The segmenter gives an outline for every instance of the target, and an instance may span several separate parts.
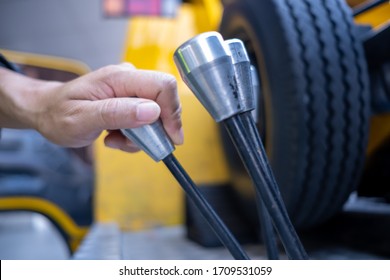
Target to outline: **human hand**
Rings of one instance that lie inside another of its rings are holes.
[[[108,130],[108,134],[104,141],[107,146],[131,152],[139,150],[117,130],[123,128],[133,128],[152,123],[160,117],[168,135],[174,143],[179,145],[183,143],[183,136],[181,120],[181,107],[177,93],[176,81],[173,76],[159,72],[135,69],[131,64],[125,64],[107,66],[66,83],[52,82],[36,82],[34,86],[35,94],[31,94],[29,98],[32,108],[28,108],[32,121],[32,126],[48,139],[57,144],[69,147],[80,147],[89,145],[100,135],[103,130]]]

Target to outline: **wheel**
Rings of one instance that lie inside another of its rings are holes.
[[[342,0],[234,0],[226,2],[220,30],[225,39],[238,38],[244,41],[252,62],[258,69],[264,107],[259,110],[264,111],[258,126],[260,132],[264,126],[264,140],[268,157],[291,219],[297,228],[307,228],[322,222],[338,212],[350,194],[354,191],[361,173],[367,141],[369,113],[369,98],[368,75],[362,45],[357,33],[349,7]],[[237,167],[234,159],[230,161],[234,187],[243,201],[254,200],[252,187],[242,167]],[[226,153],[231,160],[235,158],[233,145],[223,135]],[[256,212],[254,208],[247,211]]]

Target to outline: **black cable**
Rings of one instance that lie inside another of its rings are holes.
[[[234,258],[238,260],[249,260],[249,258],[235,238],[217,214],[203,196],[195,184],[177,160],[172,153],[162,160],[164,163],[179,183],[185,192],[198,209],[214,231],[222,243],[231,253]]]
[[[260,193],[257,188],[255,188],[256,192],[257,204],[260,222],[261,222],[261,232],[264,244],[266,248],[268,259],[273,260],[279,259],[279,255],[276,237],[271,219],[267,209],[264,204],[263,200]],[[260,153],[262,148],[262,144],[260,136],[256,127],[256,125],[251,113],[252,112],[245,112],[240,114],[241,119],[244,125],[249,136],[248,140],[249,139],[252,143],[253,151]],[[269,168],[267,172],[271,172]],[[269,167],[269,165],[266,166]]]
[[[371,0],[373,1],[365,2],[353,8],[353,16],[356,16],[361,14],[386,2],[389,2],[389,0]]]
[[[257,190],[260,194],[271,217],[285,249],[287,256],[291,259],[309,259],[291,222],[272,173],[267,160],[263,146],[261,144],[261,151],[258,153],[254,153],[252,149],[252,145],[240,115],[237,115],[225,120],[224,123],[232,140],[235,145],[246,168]]]
[[[257,200],[257,204],[259,216],[259,219],[261,223],[261,234],[266,250],[268,259],[271,260],[278,260],[279,258],[279,252],[277,244],[277,241],[274,230],[271,217],[270,216],[267,209],[264,204],[263,200],[260,195],[259,192],[256,192]]]
[[[265,158],[266,153],[260,136],[254,120],[251,114],[251,112],[240,113],[240,118],[246,130],[246,131],[250,137],[249,139],[252,141],[255,148],[258,154],[263,157],[265,161],[264,168],[266,168],[267,172],[272,174],[272,170],[268,162],[268,160],[266,156]],[[276,182],[272,185],[276,190],[276,191],[280,192]]]

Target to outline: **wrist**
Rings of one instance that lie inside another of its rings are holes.
[[[50,106],[52,102],[56,102],[55,100],[57,95],[55,94],[59,89],[63,83],[54,81],[49,81],[33,80],[30,85],[30,89],[26,90],[23,95],[24,99],[28,102],[22,102],[19,104],[21,114],[20,115],[23,122],[28,127],[26,128],[31,128],[41,132],[43,125],[48,121]]]
[[[0,74],[0,126],[11,128],[28,128],[37,129],[39,125],[39,120],[45,108],[46,99],[51,95],[47,93],[62,83],[42,81],[30,78],[4,69],[0,69],[1,73]]]

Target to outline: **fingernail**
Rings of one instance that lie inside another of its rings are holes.
[[[153,121],[157,119],[159,117],[161,109],[160,108],[156,103],[152,102],[144,102],[139,104],[138,103],[136,110],[136,117],[138,121],[147,122]]]

